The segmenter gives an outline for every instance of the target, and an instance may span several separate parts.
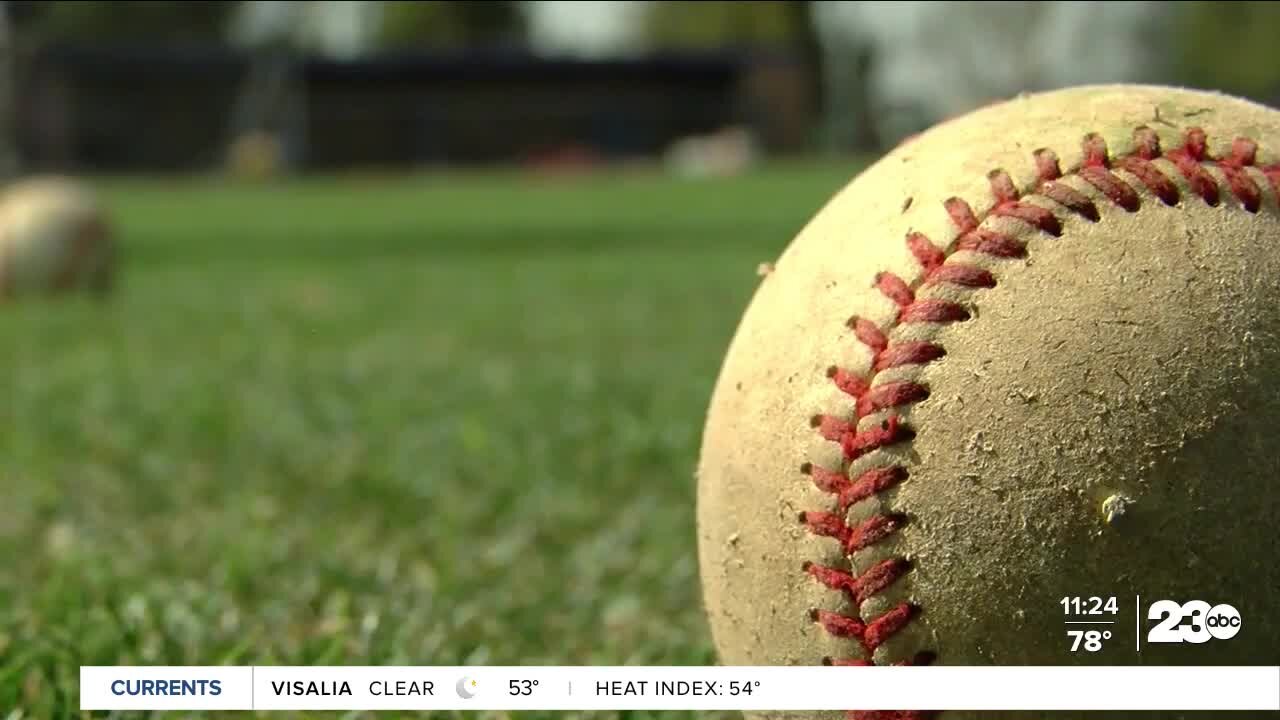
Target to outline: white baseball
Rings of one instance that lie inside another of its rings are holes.
[[[19,181],[6,188],[0,196],[0,296],[7,297],[86,290],[102,295],[110,291],[115,273],[115,244],[106,212],[96,195],[84,184],[68,178],[42,177]]]

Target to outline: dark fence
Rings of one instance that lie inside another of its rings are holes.
[[[522,55],[489,54],[449,56],[405,55],[350,62],[306,58],[293,64],[299,121],[292,123],[295,155],[304,169],[321,170],[365,166],[394,168],[425,165],[511,163],[572,146],[604,157],[653,155],[679,137],[743,123],[755,128],[769,149],[790,149],[803,144],[810,120],[801,69],[791,59],[738,56],[669,56],[601,63],[541,59]],[[21,64],[18,121],[21,147],[28,167],[113,172],[205,170],[221,162],[236,124],[232,116],[252,67],[248,57],[225,50],[175,50],[59,48],[46,50]]]

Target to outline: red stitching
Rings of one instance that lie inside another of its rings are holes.
[[[1100,221],[1100,213],[1095,203],[1083,194],[1067,185],[1060,183],[1053,183],[1042,188],[1041,194],[1050,199],[1074,213],[1094,222]]]
[[[817,415],[812,419],[811,424],[824,439],[835,442],[842,442],[845,437],[856,433],[856,429],[849,421],[829,415]]]
[[[807,562],[802,565],[802,569],[830,589],[844,592],[855,602],[860,603],[872,595],[886,588],[911,569],[910,563],[904,558],[893,557],[882,561],[856,577],[839,569]],[[847,541],[844,535],[832,535],[822,532],[823,535]],[[841,533],[838,529],[832,527],[823,529],[833,533]],[[808,523],[810,514],[805,514],[803,522]],[[886,625],[880,625],[881,630],[885,630]],[[880,639],[888,638],[887,634]]]
[[[1129,212],[1134,212],[1139,209],[1140,199],[1136,191],[1107,168],[1098,166],[1087,166],[1080,169],[1077,175],[1101,192],[1113,203]]]
[[[1082,162],[1084,167],[1110,168],[1109,152],[1104,139],[1098,133],[1089,133],[1083,138],[1082,147],[1084,157]]]
[[[914,437],[914,432],[904,424],[898,416],[889,416],[877,427],[862,432],[845,422],[837,439],[824,435],[828,439],[834,439],[841,443],[843,451],[847,459],[854,460],[882,447],[910,440]],[[835,419],[823,416],[824,422]]]
[[[910,570],[910,563],[903,558],[893,557],[882,561],[857,577],[853,588],[857,602],[861,603],[871,596],[885,589]],[[918,611],[912,606],[903,604],[869,624],[867,643],[872,650],[903,626]],[[877,633],[872,635],[873,628]]]
[[[1234,195],[1240,200],[1243,208],[1252,213],[1258,212],[1261,205],[1261,190],[1244,168],[1254,165],[1256,157],[1256,143],[1243,137],[1233,141],[1230,156],[1224,159],[1220,166]]]
[[[1132,174],[1166,205],[1176,205],[1180,200],[1180,194],[1175,184],[1147,159],[1135,156],[1120,158],[1117,164],[1123,169]]]
[[[995,170],[988,174],[991,190],[998,203],[990,211],[991,215],[1018,219],[1054,236],[1059,236],[1062,231],[1060,221],[1049,209],[1019,201],[1020,195],[1016,189],[1010,176],[1004,170]]]
[[[997,206],[1007,203],[1016,202],[1021,196],[1007,172],[1002,169],[995,169],[988,173],[988,179],[991,192],[997,202]]]
[[[856,413],[859,418],[890,408],[919,402],[927,398],[929,394],[928,389],[922,385],[910,382],[894,382],[874,387],[866,391],[858,400],[856,404]]]
[[[969,204],[960,198],[953,197],[944,201],[944,207],[957,228],[959,234],[963,235],[976,229],[979,225],[979,221]]]
[[[873,368],[876,372],[891,368],[914,364],[924,364],[940,358],[945,355],[945,351],[941,346],[927,342],[915,342],[907,341],[888,347],[877,355]]]
[[[1273,195],[1280,196],[1280,163],[1262,168],[1262,171],[1269,181],[1272,187]]]
[[[837,511],[843,513],[853,504],[896,485],[907,478],[907,469],[901,466],[874,468],[865,472],[856,480],[850,481],[845,473],[832,471],[806,462],[800,469],[803,474],[811,476],[814,483],[819,489],[837,496]]]
[[[1026,249],[1024,243],[1012,237],[983,229],[977,229],[961,237],[956,244],[956,250],[966,250],[1004,258],[1019,258],[1025,256]]]
[[[930,322],[939,323],[947,323],[963,321],[969,319],[970,315],[963,307],[956,303],[940,300],[930,299],[919,301],[904,309],[899,313],[898,322],[902,324]]]
[[[1062,177],[1058,156],[1053,151],[1046,148],[1042,148],[1033,151],[1033,156],[1037,169],[1037,177],[1041,183],[1046,183]]]
[[[1013,202],[992,208],[991,214],[997,216],[1008,217],[1020,220],[1034,226],[1043,231],[1058,237],[1061,233],[1060,220],[1047,208],[1025,203]]]
[[[856,398],[867,392],[870,386],[867,380],[835,366],[828,368],[828,377],[832,379],[836,386],[846,393]]]
[[[1218,205],[1220,200],[1218,187],[1212,176],[1204,169],[1201,163],[1207,160],[1207,143],[1205,133],[1198,129],[1191,129],[1186,136],[1184,146],[1167,154],[1168,159],[1172,161],[1191,186],[1193,192],[1202,197],[1206,203],[1212,206]]]
[[[1158,158],[1162,152],[1158,132],[1144,125],[1134,129],[1133,138],[1135,147],[1133,156],[1145,160],[1152,160]]]
[[[812,534],[838,539],[847,553],[857,552],[889,536],[906,522],[906,516],[899,514],[876,515],[853,527],[847,525],[842,515],[819,511],[799,513],[800,523],[807,525]]]
[[[899,277],[891,273],[878,273],[875,281],[877,286],[884,295],[901,307],[911,304],[915,299],[914,294],[908,285]]]
[[[929,274],[924,283],[929,285],[941,283],[949,283],[969,287],[989,288],[997,285],[994,277],[990,272],[980,267],[958,263],[952,263],[940,267]]]
[[[871,321],[861,318],[855,318],[849,323],[855,332],[856,338],[877,353],[881,352],[888,346],[888,340],[881,328]]]
[[[906,240],[908,248],[919,263],[927,272],[931,272],[943,264],[946,258],[945,253],[934,245],[927,237],[920,233],[910,233]]]
[[[901,603],[878,617],[867,625],[863,638],[863,644],[869,652],[873,651],[908,624],[913,618],[919,614],[919,608],[909,603]],[[898,577],[906,572],[894,574],[890,573],[894,568],[888,567],[874,578],[881,584],[876,587],[875,593],[891,584]],[[880,565],[872,570],[881,570]],[[897,559],[885,561],[887,563]]]
[[[801,468],[818,489],[835,497],[834,511],[807,511],[799,514],[800,523],[815,535],[835,539],[847,556],[882,542],[903,528],[908,518],[896,513],[878,513],[850,527],[845,514],[853,504],[890,490],[909,478],[907,467],[895,463],[867,469],[853,480],[847,476],[848,464],[885,447],[911,441],[916,433],[892,410],[927,400],[930,390],[924,383],[904,380],[875,383],[876,374],[894,368],[925,365],[945,358],[946,350],[937,343],[917,340],[890,342],[889,331],[900,324],[962,322],[972,317],[961,302],[915,297],[919,287],[943,283],[974,290],[996,287],[996,275],[956,254],[961,250],[997,258],[1023,258],[1028,250],[1023,240],[979,226],[989,217],[1013,218],[1049,236],[1061,236],[1064,213],[1098,223],[1102,216],[1096,201],[1066,183],[1057,154],[1047,148],[1033,151],[1036,178],[1029,189],[1021,193],[1007,172],[997,169],[987,174],[994,204],[982,219],[964,199],[951,197],[942,203],[957,233],[950,247],[943,249],[922,233],[912,232],[905,237],[907,249],[923,271],[915,286],[894,273],[877,273],[874,286],[899,308],[895,319],[884,328],[865,318],[852,318],[847,325],[874,356],[867,378],[834,366],[826,373],[839,388],[855,399],[853,418],[817,415],[812,423],[823,438],[840,444],[846,461],[838,470],[805,463]],[[1212,157],[1204,131],[1189,129],[1179,147],[1164,153],[1156,132],[1146,126],[1134,129],[1132,153],[1113,158],[1102,136],[1090,133],[1082,139],[1083,161],[1070,174],[1097,190],[1107,202],[1130,213],[1140,209],[1142,199],[1133,180],[1165,205],[1178,205],[1183,194],[1159,163],[1171,164],[1185,180],[1191,192],[1213,207],[1219,204],[1225,188],[1247,212],[1259,212],[1265,199],[1259,176],[1270,186],[1272,203],[1280,199],[1280,164],[1257,166],[1257,142],[1246,138],[1235,139],[1225,157]],[[835,636],[856,639],[868,657],[823,658],[824,665],[871,666],[873,652],[920,613],[919,607],[903,602],[872,620],[815,608],[810,613],[811,620]],[[893,585],[912,569],[907,559],[891,555],[856,576],[843,569],[804,562],[801,569],[825,587],[845,594],[856,606]],[[852,711],[848,720],[931,720],[936,711]],[[887,415],[873,426],[859,430],[858,420],[887,410]],[[936,658],[926,650],[904,664],[929,664]],[[1222,188],[1208,167],[1221,171],[1226,185]],[[1050,206],[1026,201],[1027,194],[1044,198]]]
[[[822,610],[816,609],[810,611],[810,618],[824,627],[827,632],[837,637],[857,639],[861,641],[864,635],[866,627],[860,620],[836,613]]]

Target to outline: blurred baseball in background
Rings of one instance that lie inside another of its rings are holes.
[[[89,186],[72,178],[50,176],[28,178],[14,182],[0,193],[0,296],[7,299],[35,295],[52,295],[86,291],[98,297],[106,297],[113,287],[116,271],[115,245],[108,216],[99,199]]]

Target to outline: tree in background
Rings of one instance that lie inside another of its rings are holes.
[[[819,133],[819,149],[831,153],[864,152],[880,148],[879,125],[874,116],[871,92],[871,78],[876,58],[875,45],[870,36],[861,30],[856,3],[832,2],[811,2],[810,17],[815,39],[822,59],[819,80],[824,91]]]
[[[234,41],[247,55],[246,69],[229,115],[227,165],[233,175],[260,178],[290,169],[300,163],[305,145],[306,117],[306,93],[300,33],[316,4],[309,2],[268,2],[249,0],[238,4],[238,11],[229,30]]]
[[[744,109],[755,129],[776,126],[764,133],[782,144],[777,149],[793,150],[812,144],[813,119],[822,115],[825,87],[822,79],[824,59],[813,16],[814,2],[787,1],[733,2],[700,0],[668,0],[647,4],[645,16],[646,45],[657,51],[693,51],[738,52],[742,61],[758,64],[747,75],[753,107]],[[783,72],[765,69],[767,63],[775,59],[783,60],[789,69]]]
[[[380,29],[377,34],[379,47],[390,49],[428,49],[449,50],[503,47],[523,47],[526,43],[525,17],[517,2],[500,1],[478,2],[467,0],[430,0],[424,1],[394,0],[383,3]]]
[[[10,8],[8,4],[0,5],[0,180],[7,180],[17,175],[20,169],[20,160],[18,148],[16,113],[17,96],[15,87],[17,54],[10,16]]]
[[[237,3],[205,0],[131,0],[112,2],[81,0],[54,0],[31,4],[40,6],[25,29],[35,43],[47,44],[74,43],[82,45],[124,45],[132,43],[144,43],[148,46],[173,46],[195,44],[220,44],[224,42],[228,20],[236,8]]]
[[[526,25],[531,51],[543,56],[589,60],[634,57],[648,50],[642,21],[652,5],[645,0],[525,0],[519,4],[526,19]]]
[[[872,108],[861,117],[874,124],[882,149],[941,120],[1017,94],[1089,83],[1157,81],[1168,78],[1169,39],[1168,24],[1173,4],[1142,1],[1075,2],[900,2],[819,2],[816,9],[825,46],[833,53],[827,66],[831,71],[832,127],[853,121],[852,109],[867,101]],[[865,74],[852,71],[860,57],[871,59]]]
[[[648,42],[659,50],[696,50],[738,48],[779,48],[793,46],[797,37],[808,32],[803,19],[792,6],[805,3],[768,1],[745,3],[714,0],[668,0],[650,3],[645,22]]]
[[[136,1],[49,0],[36,2],[5,2],[9,23],[8,48],[0,75],[8,74],[7,82],[0,84],[0,94],[15,92],[0,111],[0,146],[10,144],[18,148],[19,125],[27,148],[36,147],[30,160],[37,165],[75,165],[75,152],[69,144],[69,128],[75,124],[75,112],[66,100],[66,88],[60,84],[58,71],[40,70],[36,58],[50,47],[144,49],[219,46],[225,42],[227,22],[239,3],[202,0]],[[16,167],[17,153],[12,151],[3,162],[10,168]]]
[[[1280,2],[1187,2],[1177,3],[1173,33],[1176,78],[1181,83],[1201,88],[1217,90],[1243,95],[1265,102],[1280,103],[1280,67],[1276,55],[1276,42],[1280,35]]]

